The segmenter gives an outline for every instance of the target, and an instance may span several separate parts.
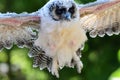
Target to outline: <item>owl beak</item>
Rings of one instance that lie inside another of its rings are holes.
[[[67,12],[62,15],[62,16],[65,20],[70,21],[71,19],[71,13]]]

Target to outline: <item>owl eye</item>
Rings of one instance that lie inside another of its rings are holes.
[[[70,7],[68,11],[73,14],[74,14],[75,10],[75,7],[73,5],[71,8]]]
[[[59,9],[59,8],[55,10],[55,13],[58,15],[60,15],[66,11],[66,9],[64,8]]]

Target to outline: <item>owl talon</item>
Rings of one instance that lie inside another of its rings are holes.
[[[76,65],[78,73],[81,73],[81,71],[83,67],[83,65],[79,57],[80,56],[77,56],[76,52],[73,56],[73,60],[75,65]]]
[[[58,64],[56,59],[54,57],[52,64],[52,70],[51,71],[52,75],[55,75],[58,79],[59,77],[58,68]]]
[[[81,69],[83,68],[83,65],[81,61],[80,61],[78,62],[77,63],[77,69],[78,73],[81,73]]]
[[[58,71],[54,70],[52,70],[52,75],[55,75],[58,79],[59,77]]]

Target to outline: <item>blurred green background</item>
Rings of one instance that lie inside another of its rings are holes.
[[[39,68],[32,68],[32,59],[29,58],[27,54],[29,50],[25,48],[23,49],[21,49],[16,46],[15,46],[10,50],[8,50],[4,49],[0,54],[0,80],[120,80],[120,35],[116,36],[115,35],[110,37],[106,36],[103,38],[97,37],[94,39],[89,37],[89,34],[88,36],[89,40],[86,42],[84,50],[82,52],[82,59],[84,66],[84,67],[81,74],[78,74],[76,70],[77,69],[66,68],[66,67],[61,70],[60,73],[60,78],[58,79],[50,74],[46,69],[41,71]],[[20,13],[25,11],[29,12],[33,12],[36,11],[45,4],[48,0],[0,0],[0,12],[15,12]],[[94,1],[95,0],[76,0],[76,2],[82,3],[86,3]]]

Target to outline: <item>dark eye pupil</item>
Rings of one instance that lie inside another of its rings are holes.
[[[55,12],[57,12],[55,13],[59,15],[62,14],[62,10],[58,9],[57,8]]]
[[[66,9],[64,8],[60,8],[62,9],[56,9],[56,11],[55,11],[57,15],[60,15],[66,11]]]
[[[75,12],[75,8],[73,7],[72,6],[69,10],[69,12],[73,14]]]

